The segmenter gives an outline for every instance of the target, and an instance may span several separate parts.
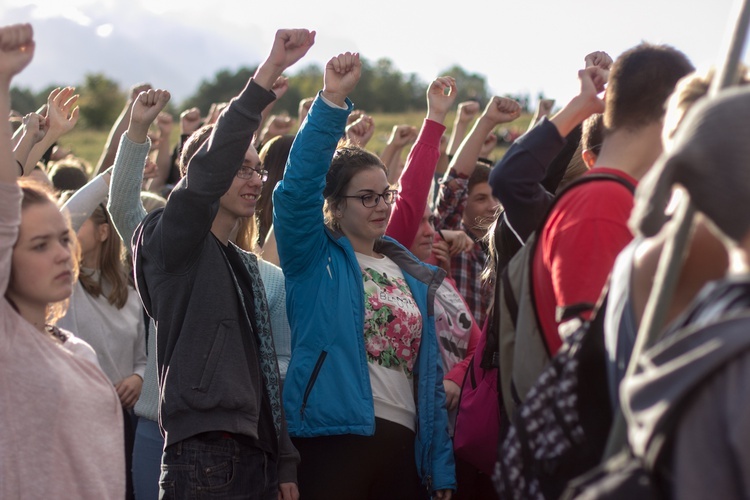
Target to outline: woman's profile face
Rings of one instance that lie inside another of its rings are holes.
[[[11,275],[7,294],[17,305],[44,306],[67,299],[72,294],[74,279],[71,240],[72,236],[68,224],[56,205],[51,202],[31,204],[23,209],[18,239],[13,250],[11,266]]]
[[[339,226],[344,234],[354,243],[360,243],[371,246],[376,239],[384,235],[391,212],[391,204],[387,203],[382,195],[391,189],[385,173],[380,167],[372,166],[355,174],[344,191],[346,198],[342,201],[334,212],[334,216],[338,221]],[[365,207],[362,201],[364,195],[368,205],[377,197],[377,204],[373,207]]]

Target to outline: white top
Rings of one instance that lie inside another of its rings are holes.
[[[377,258],[355,253],[362,270],[365,295],[364,335],[366,352],[373,396],[375,416],[400,424],[415,432],[416,426],[416,413],[412,376],[421,338],[422,324],[421,314],[399,267],[389,257]]]
[[[104,293],[98,297],[94,297],[86,292],[78,281],[74,287],[67,313],[57,323],[58,327],[74,332],[76,336],[85,341],[95,350],[101,367],[110,380],[114,384],[133,374],[137,374],[143,379],[147,360],[143,309],[137,292],[129,286],[128,300],[122,309],[118,309],[108,301],[105,295],[109,290],[104,283]],[[81,269],[81,272],[86,272],[97,278],[97,272]]]

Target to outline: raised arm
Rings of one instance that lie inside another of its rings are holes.
[[[601,68],[591,67],[579,72],[581,92],[550,120],[546,118],[512,145],[502,159],[490,173],[489,181],[494,195],[500,200],[505,210],[506,221],[524,241],[537,227],[546,210],[552,195],[542,184],[550,166],[566,145],[565,137],[574,132],[576,127],[591,114],[602,112],[604,102],[596,96],[603,88],[605,74]]]
[[[14,150],[15,158],[19,167],[19,174],[23,169],[23,175],[27,175],[33,167],[28,161],[30,153],[35,145],[43,140],[49,127],[47,118],[39,113],[29,113],[23,117],[22,125],[19,129],[20,134],[16,143]]]
[[[110,183],[108,207],[116,230],[131,254],[131,239],[136,228],[146,215],[140,196],[143,173],[150,147],[150,141],[147,134],[151,124],[159,115],[170,99],[170,93],[164,90],[149,89],[140,93],[133,103],[129,124],[126,131],[121,137],[115,160]]]
[[[314,42],[314,32],[301,29],[277,31],[269,56],[259,67],[240,94],[234,98],[219,116],[209,138],[190,159],[186,175],[172,191],[166,206],[159,217],[145,219],[142,238],[144,255],[150,254],[166,272],[180,272],[191,264],[198,255],[198,250],[211,228],[219,207],[219,199],[226,193],[243,161],[259,123],[261,112],[275,97],[271,89],[278,77],[291,65],[305,55]]]
[[[170,143],[174,122],[172,115],[167,112],[163,111],[158,114],[155,121],[159,131],[159,137],[156,151],[156,170],[153,177],[146,183],[146,189],[153,192],[160,193],[166,184],[173,167],[175,159],[173,155],[173,149]],[[120,146],[117,147],[119,152]]]
[[[23,70],[32,60],[35,48],[31,24],[18,24],[0,28],[0,116],[5,117],[9,116],[11,108],[10,89],[12,78]],[[21,170],[15,160],[13,152],[12,139],[12,130],[9,122],[4,118],[4,122],[0,128],[0,183],[15,184]]]
[[[283,178],[276,187],[273,194],[274,216],[274,226],[280,262],[286,276],[303,274],[310,264],[320,258],[325,236],[324,218],[323,214],[325,178],[338,143],[343,134],[352,105],[347,96],[355,87],[360,78],[362,65],[358,54],[346,52],[330,59],[326,65],[324,77],[324,87],[314,102],[292,145]]]
[[[459,103],[447,147],[447,155],[452,157],[457,151],[459,146],[463,141],[470,124],[480,112],[480,103],[474,100],[470,100]]]
[[[416,141],[419,132],[416,127],[404,124],[393,126],[391,133],[381,154],[380,159],[386,167],[388,172],[388,182],[391,184],[397,184],[402,172],[401,157],[403,148],[407,145]]]
[[[131,87],[128,99],[111,129],[101,155],[96,166],[96,172],[101,173],[113,164],[121,135],[124,133],[128,125],[130,117],[130,112],[133,102],[142,91],[150,89],[151,85],[147,83],[141,83]]]
[[[411,248],[419,225],[427,205],[429,193],[434,181],[434,174],[440,154],[440,140],[445,130],[443,123],[455,100],[457,92],[455,78],[444,76],[434,80],[429,87],[427,93],[428,110],[418,139],[411,151],[399,181],[399,195],[394,203],[386,234],[394,238],[407,248]]]
[[[443,229],[459,229],[468,197],[468,180],[474,171],[476,164],[485,141],[488,136],[498,124],[510,122],[520,116],[521,108],[517,102],[508,98],[495,96],[488,103],[479,119],[475,122],[469,135],[465,138],[451,162],[450,167],[441,181],[436,208],[436,228]]]

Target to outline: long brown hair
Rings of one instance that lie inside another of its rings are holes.
[[[263,168],[268,171],[268,179],[263,185],[256,207],[255,214],[257,221],[257,235],[258,245],[262,246],[272,225],[273,215],[273,207],[272,194],[276,185],[282,178],[290,150],[294,139],[294,135],[283,135],[274,137],[263,146],[259,153],[259,157]]]
[[[120,309],[126,304],[129,292],[128,281],[124,266],[123,245],[110,220],[109,215],[104,206],[100,204],[94,211],[90,217],[97,231],[102,224],[108,224],[110,228],[108,239],[100,243],[99,268],[100,273],[98,279],[81,271],[79,281],[86,292],[94,297],[98,297],[104,294],[102,283],[106,280],[111,286],[111,290],[106,296],[109,303]]]

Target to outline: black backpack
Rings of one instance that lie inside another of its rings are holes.
[[[503,499],[558,499],[568,482],[599,464],[606,444],[613,417],[610,402],[607,378],[603,326],[607,296],[606,287],[591,319],[580,323],[578,327],[564,339],[562,346],[538,378],[523,402],[516,409],[506,436],[500,447],[494,478],[495,485]]]

